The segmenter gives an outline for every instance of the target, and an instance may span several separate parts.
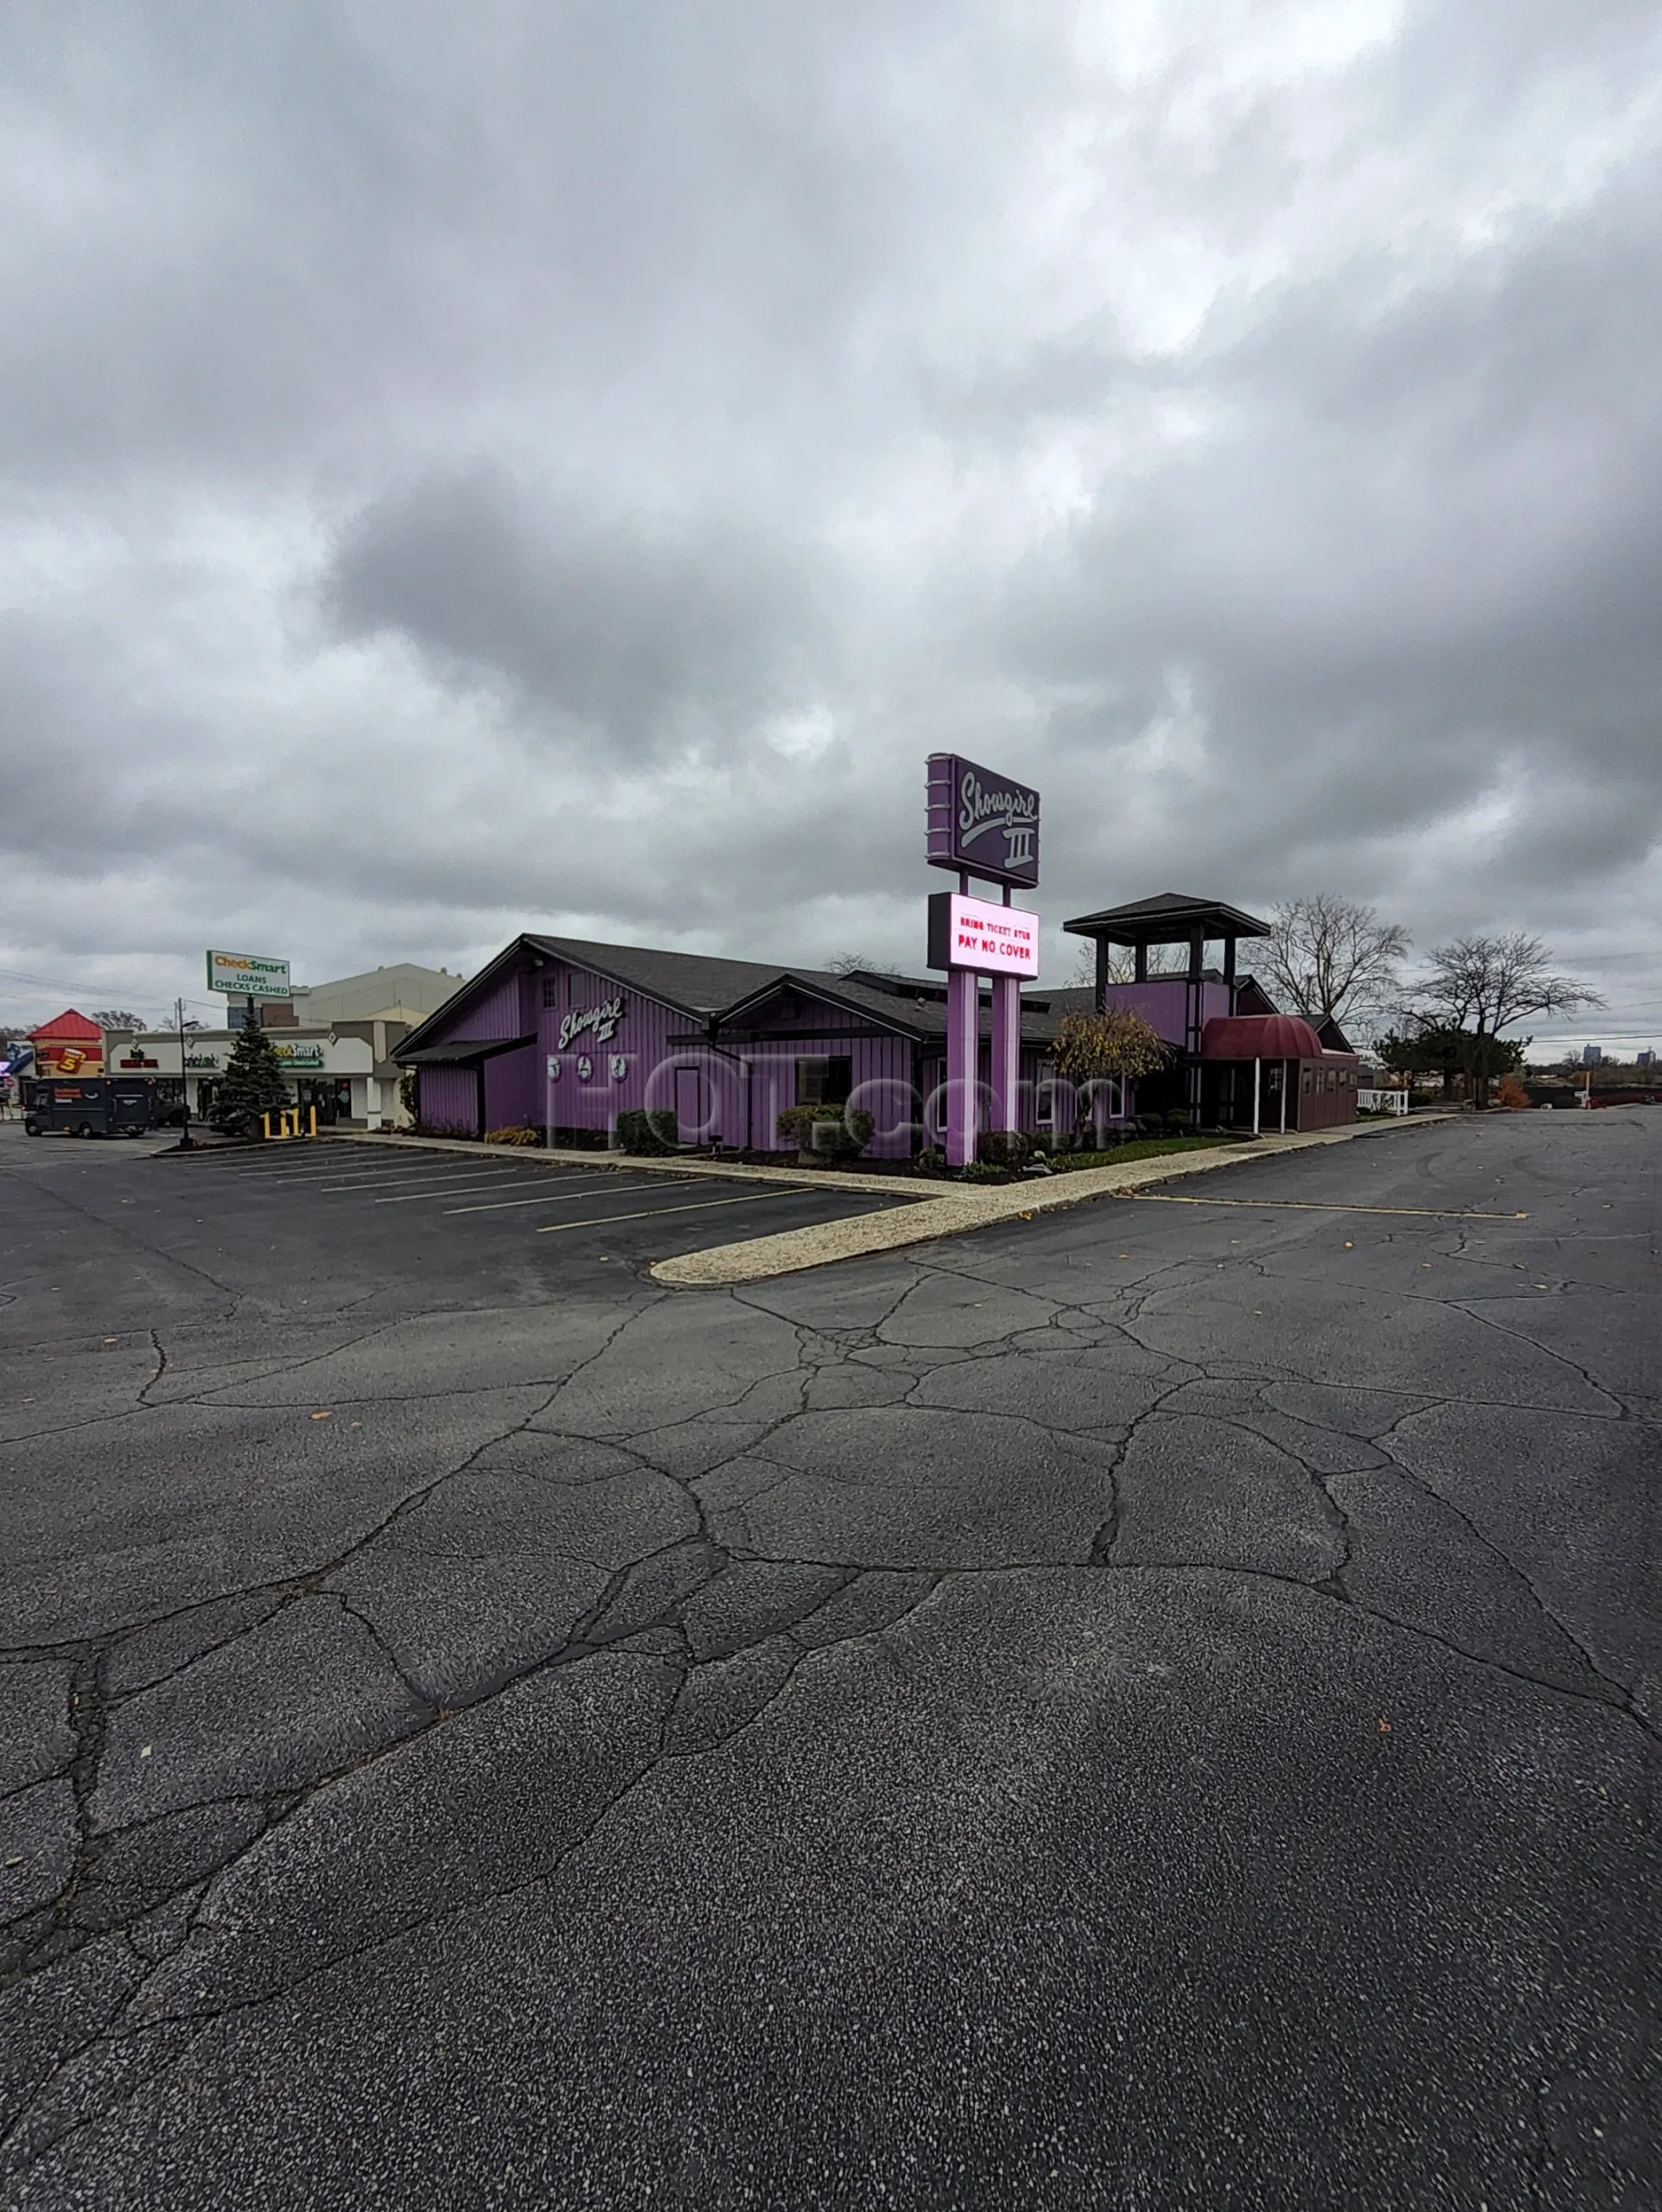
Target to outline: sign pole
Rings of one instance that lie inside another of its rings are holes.
[[[1017,1092],[1019,1080],[1021,1003],[1019,981],[1013,976],[996,976],[992,986],[990,1061],[990,1071],[993,1104],[993,1127],[1003,1131],[1015,1131],[1018,1126]],[[1007,908],[1012,905],[1010,885],[1003,886],[1003,903]]]
[[[993,1127],[1011,1132],[1018,1127],[1017,1104],[1020,1059],[1021,996],[1018,979],[1000,975],[992,980],[991,1087],[993,1100]]]
[[[975,1158],[977,1137],[977,1095],[978,1085],[978,977],[973,970],[955,966],[948,972],[946,1084],[947,1096],[946,1154],[948,1165],[960,1169]]]
[[[1038,917],[1013,905],[1011,887],[1036,886],[1039,874],[1039,792],[956,755],[932,754],[927,761],[926,856],[930,864],[958,874],[958,894],[937,893],[929,899],[929,966],[947,970],[946,1157],[950,1166],[961,1170],[975,1160],[980,1120],[979,976],[986,972],[992,984],[990,1062],[990,1128],[1013,1132],[1020,1122],[1021,981],[1039,973]],[[971,877],[1002,886],[1002,908],[969,895]]]

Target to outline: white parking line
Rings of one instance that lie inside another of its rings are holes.
[[[525,1198],[483,1202],[462,1208],[444,1208],[445,1216],[475,1213],[480,1211],[501,1210],[533,1204],[559,1203],[582,1197],[584,1192],[570,1191],[561,1198]],[[653,1187],[652,1182],[648,1180],[637,1183],[621,1182],[611,1186],[614,1191],[622,1192]]]
[[[534,1232],[540,1234],[556,1233],[595,1225],[609,1225],[614,1222],[648,1217],[691,1211],[701,1211],[738,1204],[754,1204],[795,1194],[787,1190],[769,1190],[725,1199],[690,1203],[676,1206],[637,1210],[566,1224],[544,1225]]]
[[[443,1171],[437,1164],[430,1163],[422,1169],[389,1161],[373,1169],[350,1167],[338,1161],[325,1165],[312,1160],[281,1166],[249,1166],[220,1172],[230,1179],[315,1184],[337,1179],[407,1179],[420,1173],[430,1177]],[[474,1162],[467,1165],[476,1172]]]
[[[425,1190],[374,1198],[369,1202],[377,1205],[414,1202],[419,1199],[446,1197],[479,1190],[501,1187],[501,1178],[497,1176],[481,1181],[454,1183]],[[523,1187],[544,1188],[552,1182],[592,1184],[595,1179],[588,1171],[575,1171],[569,1174],[543,1177],[524,1176],[517,1179]]]
[[[419,1167],[389,1161],[367,1171],[348,1169],[337,1162],[327,1167],[298,1164],[291,1166],[251,1168],[237,1171],[236,1180],[299,1185],[314,1189],[369,1188],[416,1181],[471,1179],[510,1173],[525,1173],[535,1172],[532,1163],[521,1157],[500,1163],[463,1161],[451,1166],[442,1161],[430,1161]]]

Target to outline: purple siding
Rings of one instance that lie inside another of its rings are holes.
[[[429,1129],[470,1135],[477,1133],[477,1082],[473,1067],[425,1066],[419,1072],[420,1119]]]
[[[1188,1042],[1186,1021],[1190,985],[1183,976],[1150,978],[1143,983],[1109,984],[1103,994],[1104,1009],[1130,1010],[1143,1016],[1163,1039],[1183,1048]],[[1228,1016],[1231,1012],[1231,994],[1228,985],[1202,982],[1199,987],[1200,1001],[1200,1023],[1202,1029],[1207,1020]]]
[[[500,980],[483,1000],[471,1005],[463,1026],[460,1020],[450,1034],[464,1033],[476,1039],[499,1039],[519,1036],[526,1033],[521,1025],[522,978],[517,975]]]
[[[513,1052],[497,1054],[484,1063],[487,1128],[493,1129],[535,1122],[541,1118],[537,1079],[538,1057],[534,1044]]]
[[[702,1038],[702,1021],[589,971],[553,960],[533,970],[528,956],[520,973],[497,982],[477,1001],[460,993],[428,1041],[534,1035],[535,1044],[493,1056],[483,1063],[487,1129],[513,1124],[608,1132],[623,1109],[655,1109],[675,1114],[682,1140],[778,1152],[794,1148],[778,1131],[779,1113],[796,1103],[799,1058],[845,1056],[851,1060],[851,1104],[873,1115],[872,1155],[903,1159],[914,1149],[919,1121],[928,1118],[927,1090],[941,1080],[939,1046],[923,1047],[924,1095],[914,1090],[914,1046],[906,1034],[870,1034],[867,1019],[799,995],[793,1012],[774,1006],[757,1012],[757,1027],[774,1033],[715,1048]],[[422,1117],[430,1126],[479,1132],[478,1069],[426,1066],[422,1074]],[[1024,1126],[1034,1127],[1038,1058],[1029,1051],[1022,1058]],[[582,1015],[599,1014],[605,1019],[576,1027]]]
[[[689,1141],[743,1143],[742,1089],[735,1066],[697,1038],[697,1020],[586,970],[552,963],[531,982],[538,988],[535,1020],[538,1039],[532,1075],[539,1094],[531,1118],[545,1126],[609,1130],[621,1110],[646,1108],[675,1113],[678,1099],[692,1107],[697,1117],[685,1135]],[[567,1019],[604,1007],[616,1001],[621,1008],[609,1035],[593,1027],[576,1031],[562,1049],[559,1033]],[[686,1084],[677,1085],[678,1071],[697,1071],[702,1079],[690,1099]]]

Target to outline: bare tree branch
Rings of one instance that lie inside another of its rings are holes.
[[[831,956],[825,963],[824,972],[846,977],[863,973],[888,976],[898,973],[892,963],[880,961],[861,952],[846,950]]]
[[[1375,909],[1326,893],[1283,903],[1274,912],[1274,932],[1265,949],[1263,963],[1274,989],[1294,1010],[1317,1021],[1328,1018],[1341,1021],[1347,1011],[1377,1010],[1391,1003],[1399,990],[1398,968],[1410,946],[1409,932],[1400,925],[1382,923]]]
[[[1474,1077],[1477,1104],[1486,1105],[1493,1041],[1507,1027],[1531,1014],[1564,1013],[1605,1003],[1601,995],[1589,986],[1550,969],[1551,956],[1540,939],[1523,932],[1461,938],[1432,950],[1428,975],[1417,988],[1415,1017],[1425,1024],[1472,1031],[1474,1046]]]

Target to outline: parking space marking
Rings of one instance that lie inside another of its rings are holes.
[[[534,1172],[532,1164],[522,1158],[497,1163],[467,1160],[451,1164],[430,1160],[420,1166],[389,1160],[367,1169],[350,1169],[337,1162],[328,1166],[297,1164],[278,1167],[250,1167],[223,1171],[238,1181],[296,1185],[312,1189],[373,1188],[415,1181],[474,1179]]]
[[[420,1169],[389,1160],[369,1169],[360,1166],[352,1167],[337,1161],[325,1166],[314,1160],[277,1166],[244,1166],[223,1167],[215,1171],[223,1178],[243,1181],[315,1183],[362,1175],[366,1179],[389,1179],[441,1172],[433,1162]]]
[[[1525,1212],[1489,1212],[1467,1209],[1388,1207],[1328,1202],[1236,1198],[1132,1191],[1115,1193],[1120,1198],[1140,1202],[1226,1206],[1247,1209],[1314,1210],[1389,1216],[1519,1222],[1529,1217]]]
[[[322,1190],[373,1189],[416,1182],[473,1180],[500,1175],[505,1172],[525,1172],[485,1166],[447,1170],[442,1167],[430,1167],[423,1171],[401,1170],[394,1173],[360,1175],[341,1179],[338,1170],[331,1179],[308,1179],[313,1187]]]
[[[443,1197],[500,1186],[501,1179],[499,1175],[478,1181],[458,1180],[422,1191],[401,1192],[395,1196],[375,1198],[370,1201],[373,1205],[404,1204],[426,1198]],[[544,1187],[551,1182],[590,1182],[594,1180],[592,1171],[576,1170],[566,1174],[557,1174],[545,1177],[515,1177],[523,1185],[529,1184],[536,1187]]]
[[[787,1190],[766,1190],[730,1198],[690,1203],[675,1206],[638,1210],[604,1216],[571,1223],[543,1225],[534,1232],[539,1234],[559,1233],[590,1226],[609,1226],[612,1223],[742,1204],[754,1204],[794,1194]]]
[[[559,1203],[584,1196],[583,1192],[570,1192],[558,1198],[520,1198],[482,1202],[461,1208],[448,1207],[444,1209],[446,1217],[455,1215],[470,1214],[487,1211],[505,1210],[530,1205]],[[653,1187],[652,1181],[621,1182],[611,1186],[614,1191],[626,1192]]]

